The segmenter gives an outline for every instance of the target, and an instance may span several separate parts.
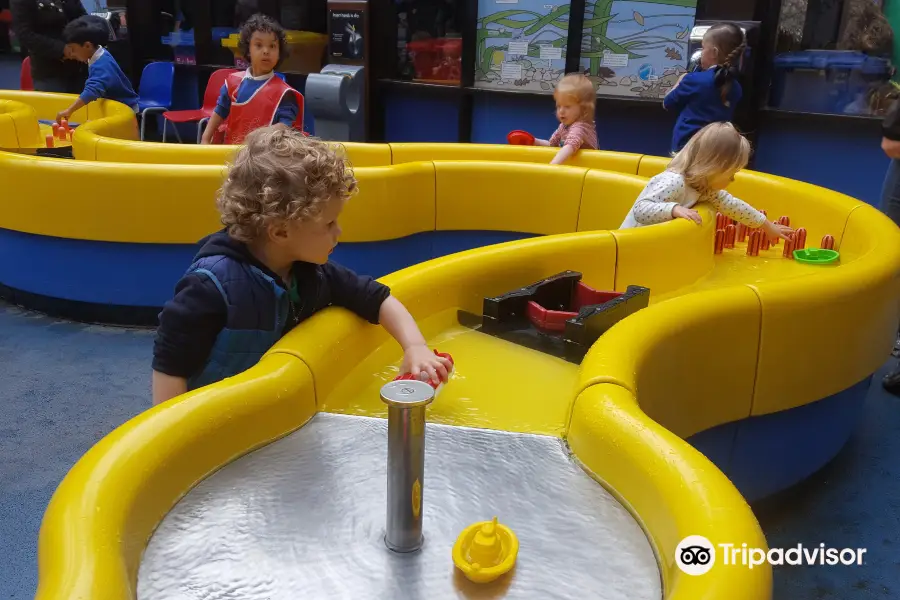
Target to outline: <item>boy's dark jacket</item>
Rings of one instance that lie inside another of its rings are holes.
[[[390,294],[390,289],[369,277],[360,277],[350,270],[330,262],[323,265],[299,262],[294,264],[293,273],[299,295],[292,301],[280,278],[253,257],[244,244],[231,238],[224,230],[204,239],[192,265],[176,286],[174,298],[166,303],[159,317],[159,325],[154,347],[153,369],[162,373],[187,379],[189,390],[235,375],[251,367],[292,327],[329,305],[345,307],[372,323],[377,325],[381,304]]]
[[[882,133],[885,138],[895,141],[900,141],[900,100],[897,100],[885,116],[882,123]]]

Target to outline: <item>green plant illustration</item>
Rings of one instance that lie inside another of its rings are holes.
[[[682,24],[693,16],[685,11],[675,14],[661,7],[669,6],[696,10],[697,0],[589,0],[585,6],[580,56],[588,61],[584,74],[602,80],[613,71],[602,66],[604,55],[608,53],[626,57],[630,60],[665,55],[676,65],[686,62],[689,27]],[[483,16],[477,21],[475,79],[481,82],[495,81],[501,85],[498,62],[504,62],[509,42],[516,41],[528,42],[525,54],[508,61],[519,65],[530,74],[514,84],[526,85],[528,77],[534,77],[535,65],[533,59],[540,59],[542,47],[561,48],[561,59],[566,59],[570,4],[559,5],[543,5],[550,11],[544,14],[535,10],[507,9]],[[564,69],[549,67],[553,75],[537,73],[538,79],[555,79],[540,82],[540,89],[551,90]],[[618,25],[616,29],[620,34],[624,29],[630,33],[610,36],[610,24],[627,23],[631,25]],[[633,10],[635,4],[647,4],[647,10]]]

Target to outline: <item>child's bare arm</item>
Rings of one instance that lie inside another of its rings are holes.
[[[218,129],[221,125],[223,121],[222,117],[215,113],[213,113],[208,122],[202,136],[201,141],[202,144],[212,144],[212,139]]]
[[[72,114],[81,108],[85,106],[86,103],[79,97],[66,109],[57,113],[56,122],[59,123],[63,120],[68,120]]]
[[[154,406],[187,392],[187,381],[185,378],[168,375],[154,370],[152,374],[152,400]]]
[[[413,317],[398,299],[390,295],[382,304],[379,313],[379,319],[382,325],[389,334],[396,339],[405,352],[401,372],[417,375],[425,372],[434,383],[446,381],[451,366],[448,360],[431,352]]]
[[[562,164],[578,151],[574,146],[569,144],[565,144],[557,153],[554,158],[551,162],[551,164]]]

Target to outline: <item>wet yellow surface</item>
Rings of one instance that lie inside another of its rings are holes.
[[[736,243],[734,249],[724,249],[720,255],[716,256],[715,267],[710,273],[692,285],[683,287],[666,294],[653,294],[651,289],[651,303],[656,303],[676,297],[708,289],[728,287],[734,285],[751,285],[757,283],[807,277],[819,273],[824,269],[833,269],[853,261],[855,257],[842,254],[837,262],[826,265],[815,265],[803,263],[783,257],[784,243],[782,240],[777,246],[771,247],[765,251],[760,251],[758,256],[746,256],[746,242]]]
[[[568,409],[573,397],[578,366],[558,358],[481,333],[458,324],[456,310],[443,312],[419,323],[431,348],[452,354],[457,366],[449,381],[440,391],[435,401],[428,408],[427,418],[429,422],[517,432],[559,436],[563,433]],[[399,348],[392,339],[359,364],[326,399],[322,410],[335,413],[385,417],[388,411],[380,399],[380,388],[399,374]]]
[[[579,366],[560,359],[459,325],[455,309],[437,314],[419,323],[431,348],[450,353],[456,362],[456,370],[428,410],[429,422],[507,431],[558,436],[564,432],[569,407],[573,399]],[[784,247],[782,242],[755,257],[746,256],[746,243],[739,243],[716,257],[714,270],[693,284],[663,295],[651,294],[651,302],[655,303],[702,290],[771,281],[806,277],[826,269],[838,268],[853,259],[842,256],[842,261],[826,266],[804,264],[782,257]],[[356,366],[325,400],[321,408],[326,412],[381,417],[387,417],[386,407],[380,400],[379,389],[399,374],[400,348],[391,340]]]

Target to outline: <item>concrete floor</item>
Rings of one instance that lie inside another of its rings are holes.
[[[0,599],[32,599],[36,585],[36,544],[41,518],[54,489],[79,457],[111,430],[149,406],[150,364],[153,334],[150,330],[115,328],[70,323],[0,304],[0,557]],[[803,484],[755,507],[771,547],[816,546],[867,548],[866,563],[860,567],[781,567],[775,572],[775,597],[780,600],[857,600],[900,597],[900,398],[885,393],[880,385],[880,373],[868,396],[865,413],[857,434],[835,460]],[[896,363],[891,359],[882,371]]]

